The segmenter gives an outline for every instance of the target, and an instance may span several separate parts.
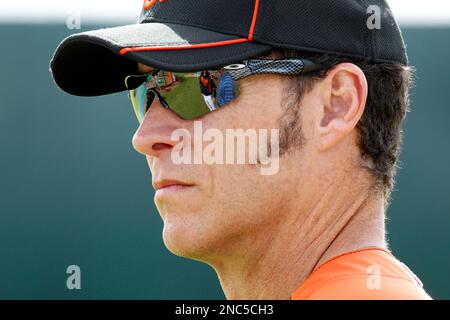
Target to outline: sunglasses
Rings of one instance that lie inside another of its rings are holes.
[[[128,91],[130,100],[138,120],[140,124],[156,97],[162,107],[170,110],[184,120],[192,120],[229,105],[239,97],[240,91],[240,80],[251,75],[260,74],[299,75],[323,69],[320,66],[308,60],[295,58],[275,60],[265,59],[253,59],[215,69],[181,73],[161,70],[154,70],[150,73],[138,75],[130,75],[125,78],[125,85]]]

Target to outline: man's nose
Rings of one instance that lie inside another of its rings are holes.
[[[171,136],[174,130],[182,127],[182,119],[171,111],[162,107],[159,102],[155,101],[149,109],[146,114],[143,121],[133,136],[132,143],[136,151],[147,156],[157,156],[164,152],[171,151],[173,147],[177,144],[177,141],[172,141]]]

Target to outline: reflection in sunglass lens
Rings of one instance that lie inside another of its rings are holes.
[[[190,120],[204,115],[225,106],[229,104],[237,98],[239,94],[238,84],[224,68],[220,70],[204,70],[199,72],[185,73],[180,73],[165,71],[161,71],[152,74],[126,77],[125,83],[129,91],[130,99],[139,122],[143,121],[146,112],[156,98],[160,102],[162,106],[171,110],[183,119]]]

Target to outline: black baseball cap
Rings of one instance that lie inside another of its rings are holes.
[[[97,30],[75,34],[63,40],[56,50],[50,66],[56,84],[67,93],[80,96],[93,96],[109,94],[126,90],[124,80],[126,76],[138,73],[138,63],[169,71],[186,72],[217,68],[263,54],[275,48],[295,49],[312,53],[323,53],[368,59],[374,62],[408,64],[405,46],[398,24],[385,0],[322,0],[144,0],[143,8],[137,24]],[[379,28],[369,28],[368,21],[371,17],[373,5],[378,9],[380,21]]]

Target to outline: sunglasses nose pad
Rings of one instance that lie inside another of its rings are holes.
[[[145,112],[147,112],[151,106],[153,102],[155,97],[155,93],[151,90],[150,89],[147,93],[147,97],[145,109]]]
[[[161,103],[161,104],[164,108],[169,109],[169,106],[166,100],[161,96],[160,95],[159,99]]]
[[[168,103],[160,93],[156,89],[152,89],[148,91],[151,92],[152,96],[151,101],[152,99],[152,102],[156,95],[157,96],[160,103],[162,107],[166,108],[164,109],[169,109],[169,105]],[[150,107],[151,103],[148,105],[148,109]]]

